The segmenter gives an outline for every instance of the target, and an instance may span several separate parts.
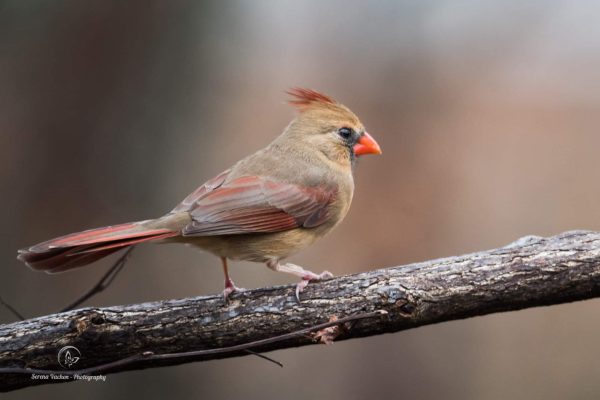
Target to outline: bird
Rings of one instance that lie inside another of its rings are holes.
[[[55,238],[18,251],[18,259],[34,270],[57,273],[84,266],[122,249],[146,242],[187,244],[212,253],[221,259],[225,282],[222,295],[227,303],[230,293],[243,290],[235,285],[228,272],[228,260],[240,260],[263,263],[272,270],[289,273],[301,279],[294,291],[299,302],[300,294],[309,282],[332,278],[332,274],[326,270],[318,274],[284,260],[328,233],[341,222],[349,211],[354,191],[353,171],[358,157],[369,154],[382,154],[381,148],[354,113],[347,107],[329,96],[311,89],[295,87],[286,91],[290,98],[288,102],[296,108],[297,114],[280,135],[264,148],[240,160],[230,168],[204,183],[163,217],[91,229]]]

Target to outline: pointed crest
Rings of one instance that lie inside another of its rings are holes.
[[[298,108],[301,112],[309,108],[314,107],[324,106],[331,105],[337,105],[337,102],[328,96],[313,90],[309,89],[295,87],[290,89],[286,93],[292,96],[292,99],[287,102]]]

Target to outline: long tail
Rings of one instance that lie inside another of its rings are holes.
[[[128,246],[143,242],[162,239],[179,235],[179,233],[168,229],[156,229],[145,227],[143,222],[134,222],[83,231],[52,239],[38,244],[26,249],[19,250],[18,259],[24,262],[32,269],[45,271],[49,273],[61,272],[88,264]]]

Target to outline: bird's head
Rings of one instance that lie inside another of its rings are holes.
[[[356,157],[368,154],[381,154],[381,150],[378,144],[366,131],[363,125],[355,114],[345,106],[337,102],[328,96],[310,89],[294,88],[286,92],[293,97],[289,102],[299,110],[299,114],[292,122],[284,134],[320,151],[333,161],[344,164],[353,162]]]

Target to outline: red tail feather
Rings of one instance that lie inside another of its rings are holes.
[[[37,270],[43,270],[49,273],[60,272],[85,265],[104,257],[125,247],[144,242],[176,236],[180,233],[166,229],[148,229],[138,222],[130,223],[94,229],[75,233],[49,240],[33,246],[27,249],[19,250],[18,259],[24,262],[31,268]]]

